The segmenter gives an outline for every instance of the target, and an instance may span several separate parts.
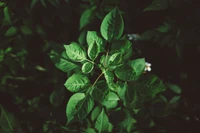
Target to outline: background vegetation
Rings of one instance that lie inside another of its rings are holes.
[[[197,0],[97,0],[18,0],[0,1],[0,100],[1,107],[0,122],[0,132],[11,133],[13,128],[16,133],[37,132],[54,133],[63,132],[70,132],[66,126],[66,104],[72,94],[63,85],[71,73],[65,73],[65,69],[59,70],[59,64],[55,64],[60,55],[55,55],[55,53],[61,53],[64,49],[63,44],[68,44],[71,42],[78,42],[81,46],[86,43],[86,34],[88,30],[93,30],[98,31],[103,18],[110,11],[117,5],[119,8],[124,19],[125,26],[124,35],[130,34],[134,34],[132,40],[134,50],[137,51],[138,57],[143,57],[152,64],[152,72],[162,79],[168,89],[165,92],[165,97],[170,100],[177,96],[170,106],[172,110],[171,115],[154,117],[154,124],[146,126],[143,122],[138,125],[141,132],[165,132],[169,133],[182,132],[186,133],[199,131],[200,123],[200,115],[199,90],[200,86],[199,75],[200,62],[199,64],[200,50],[200,18],[198,14],[199,10]],[[138,119],[145,122],[145,113]],[[5,126],[5,121],[9,121],[11,124]],[[52,53],[54,53],[55,58],[52,58]],[[5,132],[3,127],[7,128]]]

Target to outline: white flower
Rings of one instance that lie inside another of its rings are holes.
[[[146,61],[145,71],[151,71],[151,64],[147,62]]]
[[[127,34],[128,40],[132,41],[133,40],[138,40],[139,36],[139,34]]]

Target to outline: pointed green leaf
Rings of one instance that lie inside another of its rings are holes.
[[[7,37],[13,36],[17,34],[17,27],[11,26],[13,27],[11,27],[6,31],[5,36],[9,36]]]
[[[99,53],[99,48],[97,47],[99,47],[96,43],[95,41],[93,44],[89,45],[88,49],[87,53],[88,51],[88,55],[91,60],[95,60],[97,57]]]
[[[138,76],[144,73],[144,68],[145,70],[146,63],[144,58],[139,58],[141,59],[137,59],[130,61],[129,60],[129,65],[133,68],[136,74],[136,76]]]
[[[105,131],[108,131],[109,125],[109,121],[108,117],[105,112],[103,108],[97,119],[95,124],[95,128],[100,132],[98,133],[101,133]]]
[[[178,96],[174,96],[174,97],[170,99],[169,103],[172,104],[173,104],[177,103],[180,99],[182,97]]]
[[[68,124],[73,123],[79,121],[83,119],[89,114],[92,109],[94,105],[94,101],[92,99],[90,95],[87,95],[87,96],[83,93],[74,93],[76,94],[72,95],[67,104],[66,111],[67,118],[67,122]]]
[[[87,62],[83,64],[82,68],[82,72],[87,74],[88,73],[89,73],[93,70],[94,66],[94,64],[90,62]]]
[[[153,1],[149,6],[144,9],[144,11],[154,11],[163,10],[168,8],[168,0],[153,0]]]
[[[166,86],[170,88],[168,89],[170,89],[174,92],[178,94],[180,94],[182,92],[181,88],[177,85],[170,83],[165,84],[168,85]]]
[[[115,108],[118,104],[119,97],[117,96],[118,95],[113,92],[109,92],[108,97],[107,95],[107,99],[104,100],[102,104],[105,106],[107,107],[105,108],[112,109],[110,108]]]
[[[99,106],[96,106],[93,110],[91,114],[91,120],[93,121],[98,117],[102,110],[103,109]]]
[[[93,6],[92,8],[85,10],[82,14],[80,18],[80,29],[81,29],[87,25],[92,21],[95,16],[95,12],[94,12],[96,8],[96,6]]]
[[[21,26],[21,32],[25,35],[32,35],[33,33],[31,29],[29,29],[31,28],[25,25],[23,26]]]
[[[109,65],[114,66],[112,65],[116,66],[114,65],[119,65],[122,61],[122,54],[119,52],[112,54],[109,59],[109,61],[108,59]]]
[[[118,7],[114,8],[111,12],[107,14],[103,20],[103,21],[100,28],[101,33],[105,40],[109,41],[110,42],[114,40],[118,40],[121,36],[123,32],[124,28],[124,24],[123,19],[120,13],[119,12],[118,8],[116,8]]]
[[[137,79],[139,77],[137,77],[135,72],[133,68],[132,67],[127,65],[122,65],[124,66],[117,67],[114,72],[115,72],[115,75],[120,79],[124,81],[132,81]]]
[[[72,43],[69,45],[64,45],[65,49],[66,49],[66,53],[70,59],[77,62],[81,62],[85,60],[86,58],[86,52],[76,43]]]
[[[110,89],[114,91],[115,91],[116,87],[114,81],[114,75],[112,71],[107,70],[107,71],[104,72],[104,76],[106,80],[106,82],[109,88]]]
[[[11,18],[11,14],[8,7],[7,6],[3,8],[5,9],[3,10],[5,19],[7,21],[11,24],[9,25],[12,25]]]
[[[74,74],[70,77],[68,78],[64,85],[69,91],[74,92],[80,92],[84,91],[85,88],[83,87],[85,87],[90,83],[89,79],[85,76],[81,74],[76,74],[76,73]]]
[[[108,92],[108,87],[105,81],[101,80],[102,81],[98,81],[94,87],[95,87],[93,91],[92,92],[92,96],[95,101],[102,102],[105,98],[105,97]]]
[[[105,40],[99,36],[97,32],[95,31],[88,31],[87,34],[87,39],[86,39],[88,46],[94,43],[95,41],[97,45],[103,47],[104,47],[105,43]]]
[[[66,52],[64,52],[60,55],[54,51],[52,50],[49,55],[53,62],[57,68],[64,72],[68,72],[73,70],[79,67],[78,66],[78,65],[75,64],[70,61],[68,60],[70,59],[66,59]]]
[[[13,125],[12,127],[12,122],[9,118],[8,114],[0,104],[1,115],[0,116],[0,126],[4,131],[9,132],[14,132]]]

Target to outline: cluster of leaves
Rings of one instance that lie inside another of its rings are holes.
[[[68,73],[69,77],[64,85],[69,91],[74,93],[69,100],[66,107],[67,125],[68,130],[76,129],[83,132],[93,133],[98,132],[127,132],[140,131],[136,124],[145,122],[141,120],[145,119],[146,122],[145,127],[151,127],[155,125],[153,117],[167,116],[171,110],[167,106],[169,103],[165,97],[159,94],[167,89],[165,86],[157,76],[144,72],[145,66],[145,58],[139,58],[137,59],[133,56],[132,43],[122,36],[124,28],[124,24],[123,19],[117,7],[116,7],[106,15],[101,24],[100,30],[100,34],[95,31],[88,31],[86,37],[87,45],[81,45],[75,42],[73,42],[68,45],[64,45],[65,51],[62,52],[62,56],[57,61],[55,65],[63,71]],[[81,128],[72,124],[77,122],[82,126]],[[50,54],[50,56],[55,62],[55,58],[54,54]],[[148,106],[148,103],[152,105],[154,106]],[[156,107],[158,103],[160,107]]]

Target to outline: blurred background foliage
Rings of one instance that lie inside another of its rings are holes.
[[[163,131],[159,130],[159,132],[183,132],[188,133],[192,130],[199,130],[200,124],[200,111],[199,92],[200,84],[199,71],[200,65],[199,61],[200,53],[200,18],[198,14],[200,10],[198,6],[198,0],[17,0],[0,0],[0,102],[1,106],[0,117],[0,132],[5,133],[14,131],[19,133],[34,132],[32,133],[41,132],[49,133],[56,132],[67,132],[65,125],[66,121],[65,111],[66,105],[71,93],[64,88],[63,84],[70,73],[66,74],[64,70],[57,69],[60,65],[64,65],[60,59],[62,51],[64,50],[63,44],[68,44],[73,41],[79,42],[80,46],[86,43],[85,37],[88,30],[94,30],[98,31],[102,20],[105,15],[117,5],[121,12],[125,21],[125,34],[132,34],[131,40],[133,44],[133,48],[138,52],[139,56],[144,57],[152,64],[152,72],[162,79],[169,89],[165,93],[165,98],[170,99],[172,112],[169,116],[156,117],[162,110],[155,114],[153,124],[145,119],[145,111],[141,113],[139,127],[141,127],[143,132],[156,132],[158,127],[162,127]],[[8,120],[10,124],[2,122]],[[161,105],[150,105],[152,106],[163,106]]]

